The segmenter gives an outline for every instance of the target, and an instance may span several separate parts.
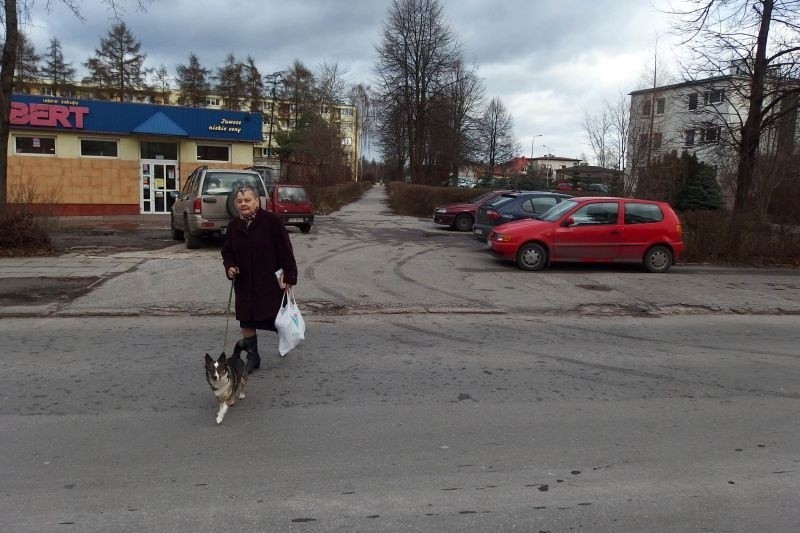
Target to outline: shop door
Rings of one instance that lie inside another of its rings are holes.
[[[141,200],[140,207],[141,213],[149,213],[158,214],[169,213],[174,202],[177,197],[179,188],[178,166],[176,161],[153,160],[140,160],[140,180]]]

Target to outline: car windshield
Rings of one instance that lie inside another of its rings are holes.
[[[203,185],[202,194],[208,194],[212,195],[221,194],[228,194],[237,187],[245,185],[249,185],[255,187],[261,196],[265,195],[261,180],[256,174],[232,173],[214,172],[206,175]]]
[[[491,191],[486,193],[485,193],[478,196],[469,201],[469,203],[476,204],[482,203],[485,200],[496,194],[496,193]]]
[[[577,202],[573,200],[566,200],[554,206],[538,217],[542,220],[551,222],[555,221],[559,218],[565,213],[577,205]]]
[[[498,198],[492,200],[485,205],[495,208],[497,208],[516,198],[516,196],[499,195]]]
[[[280,202],[291,202],[300,203],[309,201],[308,197],[304,188],[300,187],[290,187],[280,186],[278,193],[278,198]]]

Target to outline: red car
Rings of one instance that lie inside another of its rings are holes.
[[[489,236],[488,243],[492,253],[504,259],[513,260],[522,270],[540,270],[552,262],[619,262],[642,263],[649,272],[666,273],[683,251],[681,224],[676,214],[667,203],[647,200],[606,197],[583,197],[569,199],[555,206],[536,219],[520,220],[496,226]]]
[[[507,190],[494,190],[481,195],[467,202],[448,204],[435,207],[432,217],[435,223],[449,226],[459,231],[470,231],[474,222],[477,209],[486,202],[501,194],[508,192]]]

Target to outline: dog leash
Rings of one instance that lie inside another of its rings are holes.
[[[228,334],[231,305],[235,280],[231,280],[231,284],[228,301],[225,313],[226,313],[226,325],[223,343],[222,349],[222,353],[225,353],[225,348],[227,344],[227,338]]]

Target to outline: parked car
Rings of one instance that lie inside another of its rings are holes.
[[[580,186],[577,186],[569,182],[560,182],[556,184],[555,189],[558,191],[578,191],[582,190]]]
[[[305,189],[301,185],[277,184],[267,184],[268,198],[267,209],[280,217],[285,226],[297,226],[302,233],[308,233],[312,228],[314,221],[314,212],[312,203]]]
[[[604,194],[609,192],[609,188],[607,184],[601,183],[593,183],[588,185],[588,190],[591,191],[597,192],[604,193]]]
[[[562,201],[572,197],[568,195],[549,192],[531,191],[516,191],[502,194],[477,208],[475,222],[473,226],[473,235],[477,240],[485,241],[494,226],[516,220],[532,218],[545,212]]]
[[[550,263],[561,261],[584,262],[620,262],[641,263],[649,272],[666,273],[683,252],[681,224],[676,214],[667,203],[647,200],[603,197],[584,197],[567,199],[534,220],[521,220],[497,226],[491,231],[488,241],[491,252],[503,259],[515,261],[522,270],[540,270]]]
[[[260,175],[253,170],[217,169],[201,166],[194,170],[185,181],[171,209],[171,236],[177,240],[184,240],[187,248],[199,248],[203,237],[217,237],[223,235],[231,218],[237,216],[233,199],[233,191],[237,186],[248,185],[255,187],[259,194],[262,208],[266,209],[268,204],[266,188]]]
[[[466,202],[455,203],[442,205],[435,207],[432,216],[434,223],[449,226],[459,231],[468,231],[472,229],[476,211],[479,206],[488,201],[507,191],[490,191],[474,198]]]

